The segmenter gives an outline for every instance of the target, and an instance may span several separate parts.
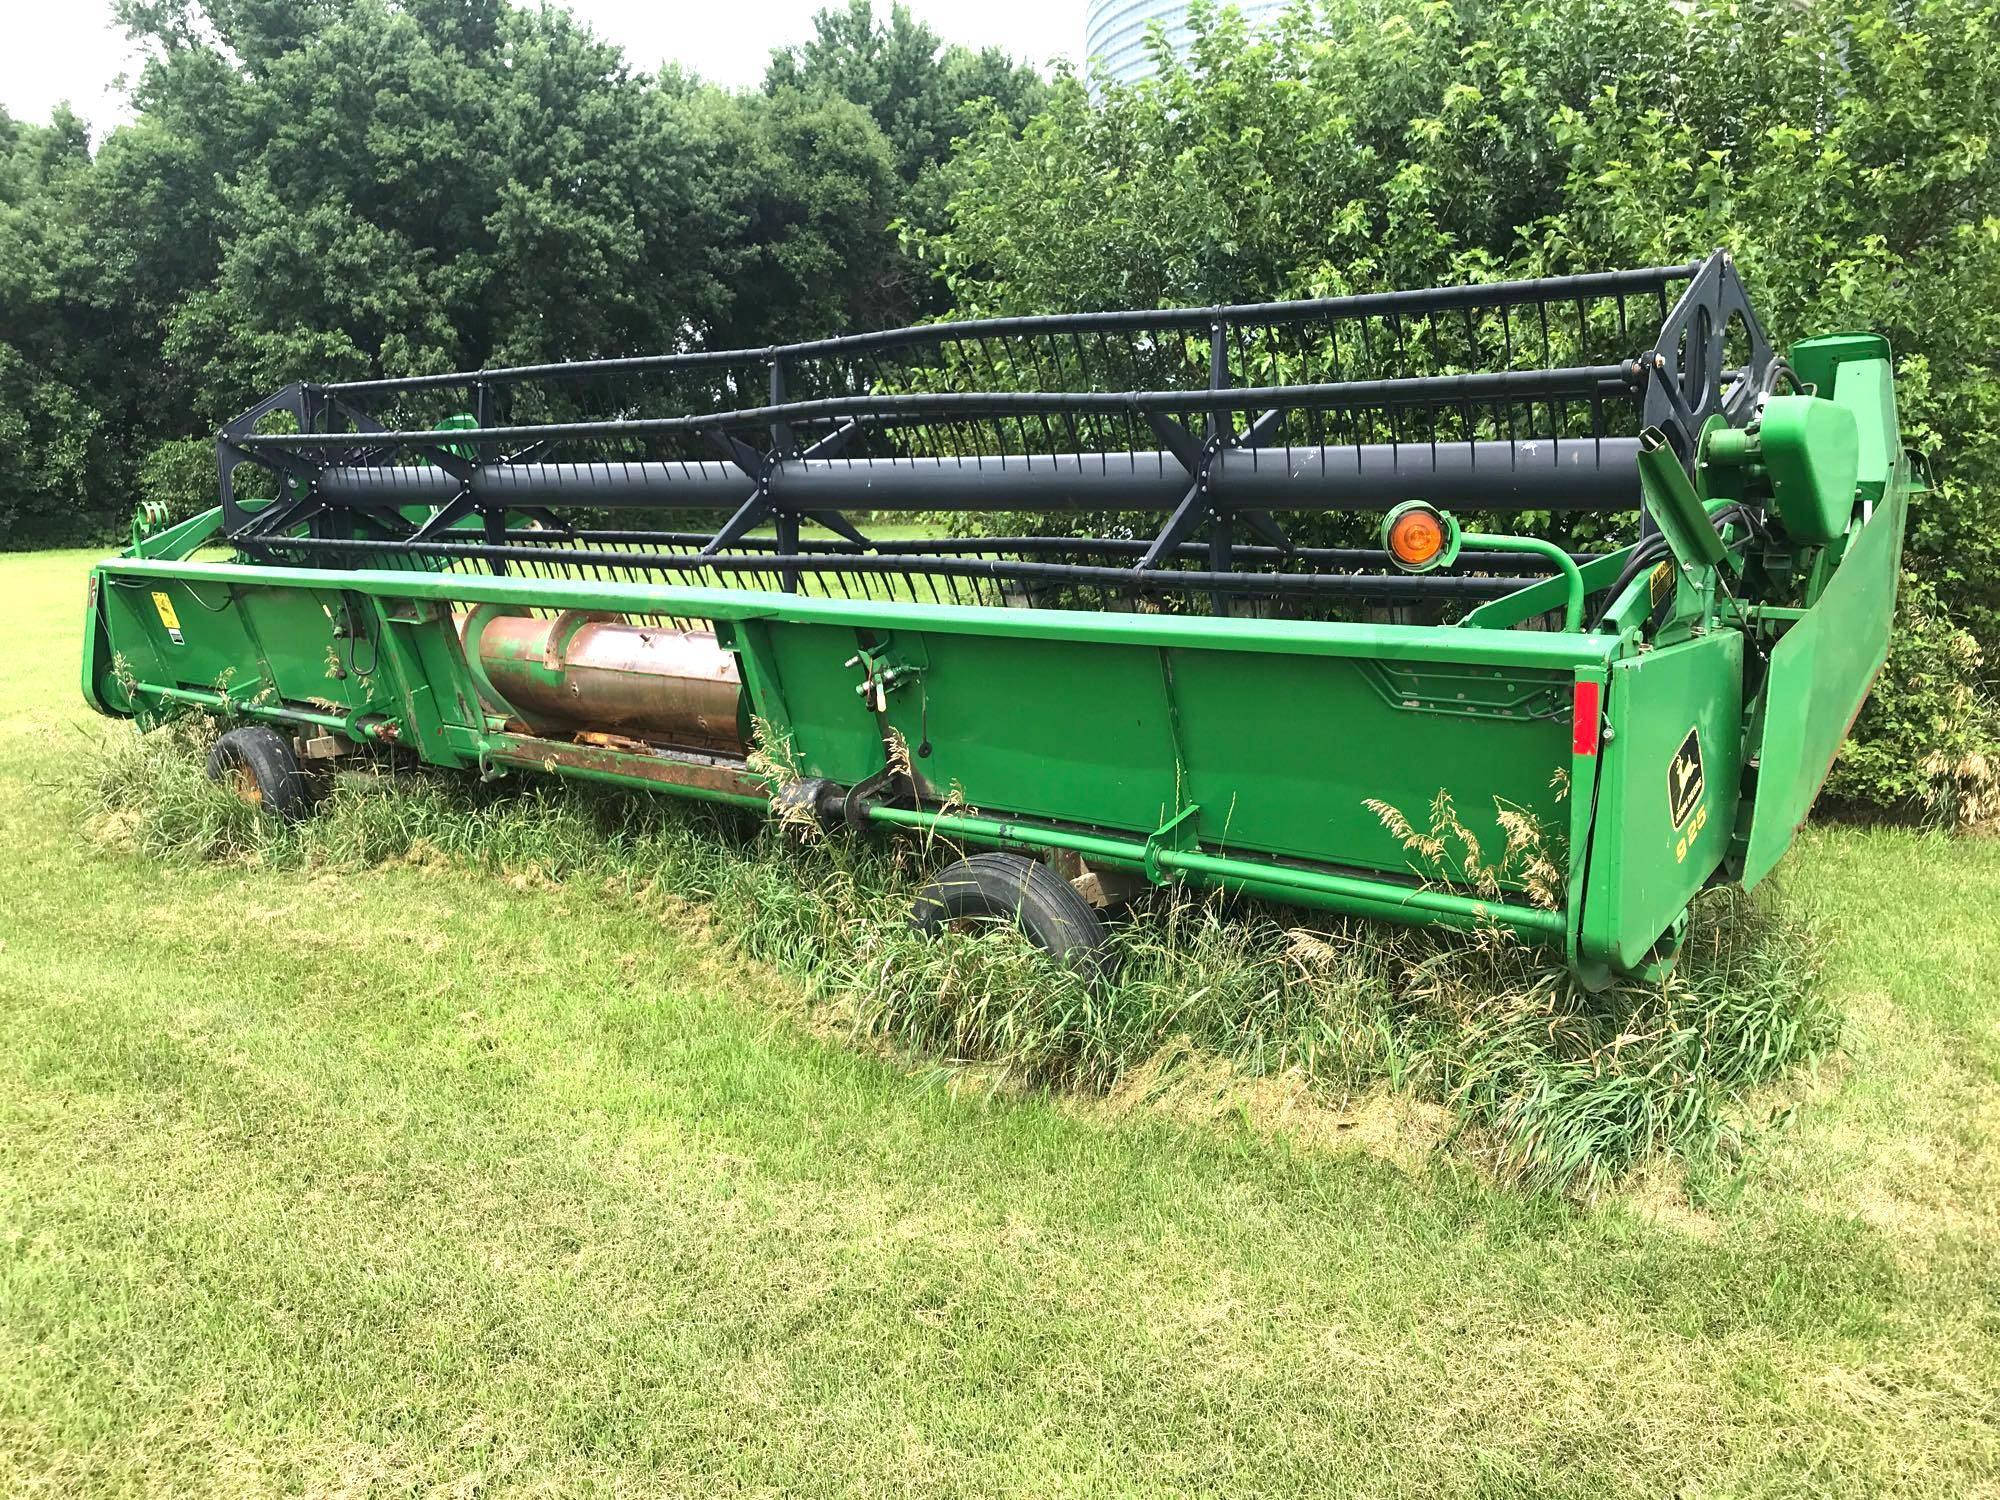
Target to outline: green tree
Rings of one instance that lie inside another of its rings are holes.
[[[116,326],[95,294],[104,279],[88,236],[77,221],[77,204],[91,165],[87,129],[71,112],[60,108],[48,127],[25,125],[0,112],[0,546],[33,546],[80,539],[102,530],[111,515],[110,494],[121,476],[110,439],[116,432],[117,383],[105,350]]]
[[[765,92],[775,95],[788,90],[843,98],[867,110],[888,140],[897,172],[906,184],[915,185],[926,169],[948,157],[953,138],[966,133],[968,104],[986,102],[1018,130],[1041,104],[1047,90],[1037,72],[994,48],[977,50],[946,44],[901,3],[891,3],[886,21],[879,19],[871,0],[850,0],[846,8],[824,8],[814,16],[814,35],[802,44],[775,50],[765,76]]]
[[[899,251],[890,228],[904,197],[888,142],[865,109],[840,97],[781,87],[767,95],[705,95],[704,102],[723,163],[718,186],[741,225],[729,274],[730,306],[711,323],[708,342],[717,347],[746,347],[908,321],[919,277]]]
[[[213,268],[192,274],[162,336],[166,363],[190,377],[197,407],[214,420],[289,378],[440,370],[479,363],[566,358],[686,342],[724,307],[732,218],[715,191],[713,151],[685,94],[628,75],[619,53],[554,9],[371,0],[321,8],[216,0],[200,7],[218,41],[190,44],[184,14],[144,16],[160,49],[139,87],[147,118],[218,168]],[[218,66],[217,43],[242,60],[241,68]]]
[[[780,219],[802,218],[838,227],[831,236],[866,248],[864,254],[838,262],[847,280],[838,299],[821,299],[841,312],[836,325],[806,320],[799,328],[879,326],[911,322],[946,309],[944,290],[902,247],[894,230],[906,225],[924,231],[941,224],[945,195],[935,171],[981,116],[1018,131],[1042,104],[1048,91],[1038,73],[997,50],[947,45],[901,3],[891,3],[885,19],[869,0],[819,10],[807,42],[773,52],[763,85],[771,108],[759,115],[760,159],[786,174],[784,195],[752,187],[748,209],[752,227],[769,219],[775,203]],[[863,148],[852,122],[831,107],[837,102],[863,110],[883,141],[892,175],[882,193],[873,148]],[[842,122],[824,146],[798,128],[810,115],[802,100],[818,101]],[[760,241],[752,263],[761,266],[767,261]]]
[[[910,319],[937,299],[933,284],[900,249],[895,225],[918,213],[922,183],[977,98],[1024,117],[1041,84],[999,55],[945,47],[898,9],[879,27],[867,9],[828,13],[761,91],[730,95],[674,71],[641,77],[564,10],[492,0],[119,0],[118,17],[149,54],[131,95],[137,117],[96,151],[73,115],[38,128],[0,117],[0,546],[107,534],[140,497],[188,510],[213,501],[213,469],[202,448],[219,423],[283,383],[767,341]]]

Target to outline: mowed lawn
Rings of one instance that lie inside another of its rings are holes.
[[[1323,1130],[1203,1123],[955,1088],[814,1033],[786,980],[717,954],[693,916],[674,926],[583,886],[525,888],[468,871],[156,866],[88,843],[60,783],[108,727],[79,702],[75,681],[85,553],[0,560],[0,1494],[617,1492],[631,1494],[2000,1495],[2000,842],[1824,829],[1804,840],[1784,878],[1825,908],[1847,1041],[1722,1202],[1692,1208],[1656,1179],[1589,1206],[1524,1196],[1442,1156],[1413,1173]]]

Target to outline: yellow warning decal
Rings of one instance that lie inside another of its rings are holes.
[[[151,596],[161,621],[174,645],[185,644],[176,610],[170,597],[164,592],[154,591]]]
[[[1649,582],[1650,605],[1656,606],[1672,591],[1675,575],[1674,567],[1670,562],[1662,561],[1651,572]]]

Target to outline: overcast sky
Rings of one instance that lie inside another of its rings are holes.
[[[804,38],[811,17],[827,0],[570,0],[569,8],[599,34],[622,45],[634,70],[648,72],[670,58],[723,85],[742,86],[760,80],[770,48]],[[134,55],[111,21],[112,0],[6,0],[6,44],[0,48],[0,104],[18,118],[44,122],[55,104],[65,99],[101,132],[127,116],[114,76],[137,69]],[[1081,54],[1085,0],[905,0],[910,9],[947,40],[977,46],[996,45],[1037,64]]]

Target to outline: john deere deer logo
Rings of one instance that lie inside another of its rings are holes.
[[[1672,823],[1676,833],[1684,827],[1700,802],[1704,788],[1704,776],[1698,731],[1691,729],[1670,762],[1668,777],[1669,802]]]

